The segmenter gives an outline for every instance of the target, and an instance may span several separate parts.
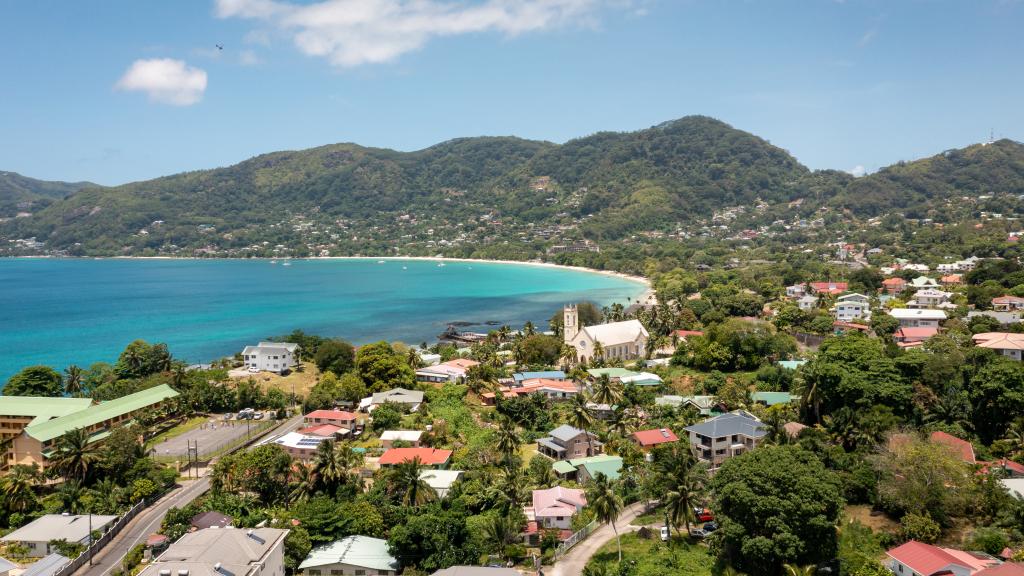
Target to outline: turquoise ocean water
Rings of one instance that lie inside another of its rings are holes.
[[[547,319],[565,303],[587,299],[602,305],[633,300],[645,290],[642,284],[620,278],[572,270],[510,264],[448,262],[442,267],[433,261],[321,260],[293,260],[289,267],[263,260],[168,260],[0,259],[0,384],[24,366],[46,364],[61,370],[72,363],[85,367],[96,361],[114,362],[120,351],[134,338],[167,343],[174,356],[191,363],[205,362],[240,351],[244,345],[298,328],[318,335],[343,337],[357,344],[384,339],[410,343],[433,342],[450,322],[476,322],[465,330],[485,332],[488,320],[519,327],[528,320],[547,330]]]

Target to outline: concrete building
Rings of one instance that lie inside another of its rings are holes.
[[[850,322],[856,320],[870,321],[871,316],[870,303],[867,296],[860,294],[848,294],[839,297],[832,311],[836,320],[844,322]]]
[[[587,502],[584,490],[556,486],[551,489],[532,490],[532,505],[524,510],[528,521],[536,521],[539,528],[544,529],[570,529],[572,524],[572,518],[586,506]]]
[[[403,404],[407,406],[411,412],[416,412],[424,399],[424,392],[416,390],[410,390],[402,388],[395,388],[384,392],[374,393],[372,396],[362,399],[360,403],[360,409],[370,413],[378,406],[386,403]]]
[[[284,576],[284,542],[289,530],[266,528],[245,529],[239,528],[207,528],[185,534],[139,573],[139,576]]]
[[[357,535],[353,535],[338,540],[330,544],[313,549],[298,568],[298,573],[304,576],[346,576],[350,575],[379,576],[392,576],[398,574],[400,569],[399,561],[390,553],[387,540]]]
[[[589,362],[596,357],[595,345],[600,343],[603,358],[626,360],[641,358],[646,354],[647,341],[649,337],[648,332],[638,320],[631,320],[585,327],[580,327],[576,305],[565,306],[563,313],[564,320],[563,331],[565,344],[575,347],[579,362]]]
[[[242,357],[246,367],[251,371],[268,371],[280,374],[288,371],[298,365],[298,344],[281,342],[261,342],[254,346],[246,346],[242,352]]]
[[[993,349],[999,354],[1017,361],[1021,361],[1024,353],[1024,334],[999,332],[992,332],[975,334],[972,338],[977,347]]]
[[[52,540],[65,540],[70,543],[88,544],[90,536],[90,530],[104,534],[117,519],[115,515],[90,515],[77,515],[47,514],[12,532],[0,538],[0,542],[21,544],[28,548],[28,556],[40,558],[55,552],[49,544]]]
[[[418,477],[434,490],[440,500],[445,498],[456,483],[461,480],[464,471],[452,470],[442,470],[428,469],[420,472]]]
[[[453,383],[460,383],[465,381],[470,368],[480,363],[469,359],[457,358],[446,362],[442,362],[435,365],[422,368],[415,372],[417,382],[424,382],[436,384]]]
[[[708,463],[710,471],[715,471],[727,460],[757,447],[767,433],[767,428],[754,416],[744,411],[737,411],[720,415],[685,429],[689,434],[691,449],[696,457],[701,461]]]
[[[0,441],[13,439],[5,453],[0,453],[0,474],[13,465],[38,465],[45,470],[49,463],[48,458],[60,437],[72,430],[84,429],[90,434],[90,442],[98,442],[107,437],[113,428],[126,424],[140,414],[158,413],[168,401],[180,395],[167,385],[161,385],[113,400],[93,404],[90,399],[0,396]]]

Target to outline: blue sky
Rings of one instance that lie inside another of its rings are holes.
[[[694,113],[713,116],[783,146],[809,167],[868,170],[984,140],[989,133],[1024,141],[1024,1],[770,0],[185,0],[172,2],[101,0],[0,0],[0,111],[0,168],[44,179],[83,180],[114,184],[195,169],[229,165],[260,153],[346,141],[405,150],[419,149],[456,136],[511,135],[560,142],[602,130],[635,130]]]

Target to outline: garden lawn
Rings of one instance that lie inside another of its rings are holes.
[[[661,576],[669,573],[675,576],[710,576],[715,560],[710,554],[707,547],[697,544],[691,544],[680,538],[674,538],[668,543],[661,542],[656,533],[652,539],[642,539],[635,532],[622,535],[622,543],[623,563],[635,562],[636,570],[630,573],[636,576]],[[587,566],[598,564],[613,569],[617,567],[617,550],[615,538],[603,545],[591,559]]]

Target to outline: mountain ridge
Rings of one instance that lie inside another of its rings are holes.
[[[36,237],[48,250],[81,255],[265,254],[260,245],[293,255],[374,253],[391,255],[407,246],[440,253],[464,246],[515,245],[533,254],[560,242],[628,242],[638,234],[656,236],[703,223],[725,208],[761,205],[783,207],[800,200],[807,215],[816,209],[835,209],[866,218],[896,209],[927,213],[935,204],[958,194],[1000,191],[1024,194],[1024,145],[1007,140],[949,151],[927,158],[897,164],[858,179],[837,170],[810,170],[786,151],[755,135],[706,116],[689,116],[631,132],[598,132],[559,144],[510,136],[458,137],[410,153],[341,142],[302,150],[268,152],[226,167],[186,172],[110,187],[81,187],[35,211],[32,216],[0,223],[0,236],[10,239]]]

